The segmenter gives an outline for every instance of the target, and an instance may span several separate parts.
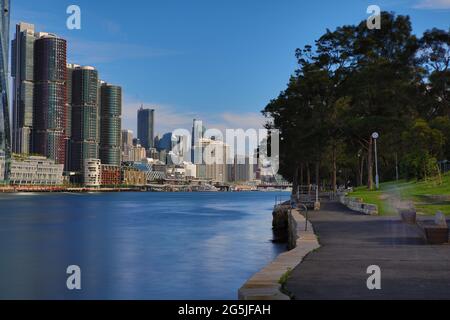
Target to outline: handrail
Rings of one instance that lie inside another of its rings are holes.
[[[276,196],[275,197],[275,207],[277,207],[277,206],[282,204],[284,202],[289,200],[290,198],[290,196],[286,195],[278,195]]]
[[[308,212],[309,212],[307,206],[304,204],[300,204],[300,206],[303,210],[305,213],[305,220],[306,218],[305,227],[305,231],[308,231],[308,223],[309,219]]]

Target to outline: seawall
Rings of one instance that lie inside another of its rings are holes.
[[[239,289],[238,296],[239,300],[290,300],[289,296],[282,292],[282,286],[281,279],[288,273],[298,266],[310,252],[321,247],[314,232],[313,227],[298,210],[289,210],[288,207],[280,208],[280,206],[274,210],[274,227],[286,225],[285,232],[287,232],[288,245],[289,251],[281,254],[272,262],[254,275]],[[287,223],[283,220],[283,216],[287,218]]]
[[[362,199],[359,198],[349,197],[346,195],[341,195],[339,198],[340,202],[347,207],[352,210],[363,214],[375,216],[379,214],[378,206],[374,204],[370,204],[364,203]]]

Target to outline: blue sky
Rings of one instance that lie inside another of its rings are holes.
[[[141,103],[156,109],[156,132],[161,133],[177,128],[190,128],[193,118],[202,118],[209,128],[241,128],[258,127],[262,122],[260,110],[283,89],[296,66],[294,52],[296,48],[313,43],[327,28],[331,29],[344,24],[354,24],[368,17],[366,10],[369,4],[379,5],[381,9],[411,16],[415,34],[421,34],[424,30],[434,27],[448,29],[450,24],[450,0],[318,0],[314,1],[288,0],[112,0],[39,0],[39,5],[29,0],[11,0],[12,24],[22,21],[36,24],[38,31],[53,32],[69,40],[69,62],[98,67],[102,79],[122,86],[124,91],[124,111],[123,128],[136,129],[136,111]],[[66,26],[66,8],[73,3],[81,7],[82,13],[82,30],[68,30]]]

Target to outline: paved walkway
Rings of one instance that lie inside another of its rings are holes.
[[[322,211],[310,213],[310,217],[322,247],[318,250],[309,254],[305,259],[293,272],[287,284],[287,288],[297,300],[318,299],[450,299],[450,245],[434,246],[426,245],[416,227],[404,224],[396,217],[379,217],[367,216],[355,213],[338,203],[322,203]],[[366,282],[369,275],[365,274],[370,265],[377,265],[381,268],[382,276],[382,290],[371,291],[367,289]]]

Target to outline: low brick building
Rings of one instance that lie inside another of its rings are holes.
[[[102,164],[101,167],[101,185],[104,186],[114,186],[121,185],[121,170],[120,166],[110,165],[106,165]]]

